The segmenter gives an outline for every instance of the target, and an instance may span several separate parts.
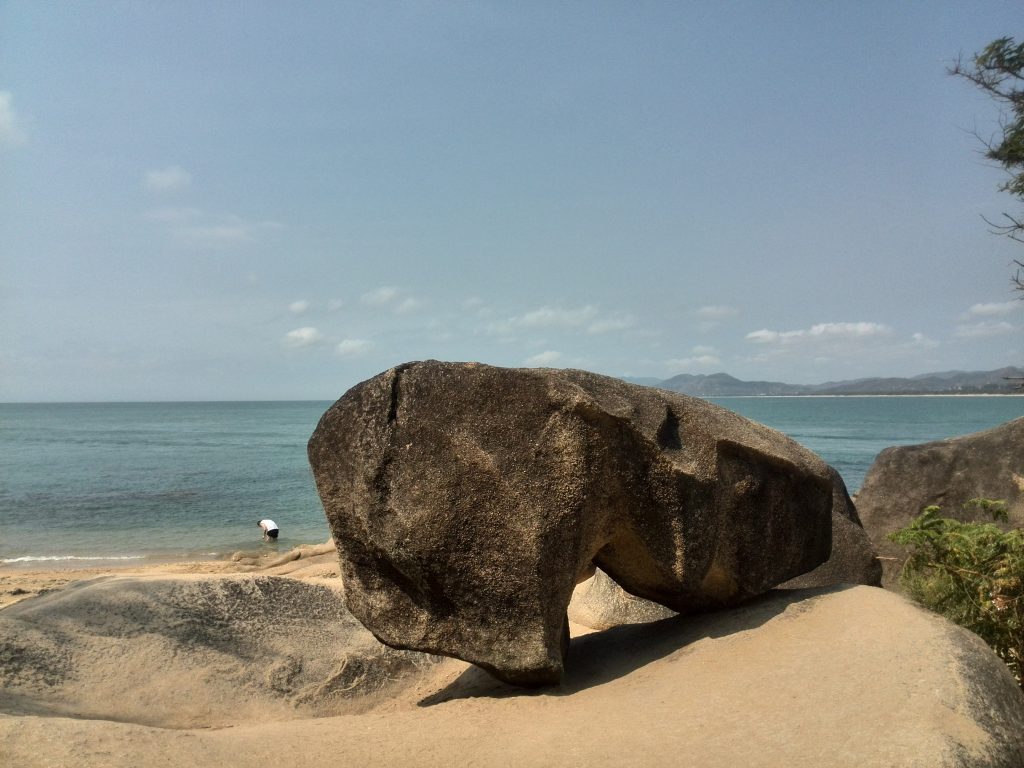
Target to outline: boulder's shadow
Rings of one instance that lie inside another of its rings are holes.
[[[444,688],[421,700],[418,706],[425,707],[461,698],[481,697],[498,698],[541,695],[558,696],[570,695],[621,678],[653,662],[685,649],[697,641],[718,638],[756,628],[788,611],[793,615],[807,609],[811,600],[822,595],[848,589],[848,584],[833,587],[771,591],[732,609],[698,614],[680,615],[648,623],[624,625],[572,638],[563,681],[558,685],[535,689],[528,689],[501,682],[480,668],[472,666]]]

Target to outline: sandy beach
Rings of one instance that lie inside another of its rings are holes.
[[[46,594],[62,588],[71,583],[103,577],[215,575],[224,575],[262,571],[276,575],[290,574],[302,578],[339,579],[337,559],[333,545],[329,543],[305,546],[279,553],[238,552],[228,559],[162,562],[143,564],[82,567],[62,565],[46,567],[27,565],[0,565],[0,609],[30,597]]]

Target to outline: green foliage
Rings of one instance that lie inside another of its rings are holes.
[[[996,137],[989,140],[982,139],[988,158],[995,161],[1007,171],[1008,180],[999,188],[1024,201],[1024,43],[1016,43],[1012,37],[1004,37],[993,41],[967,63],[960,59],[949,69],[950,73],[968,80],[994,99],[1000,107],[1000,130]],[[1024,243],[1024,216],[1003,213],[1005,223],[991,224],[996,232]],[[1017,260],[1018,270],[1013,280],[1018,290],[1024,290],[1024,262]]]
[[[1024,658],[1024,530],[1014,529],[1005,532],[992,523],[966,523],[940,516],[940,507],[929,506],[905,528],[890,534],[891,541],[911,547],[911,553],[904,566],[902,580],[909,594],[920,603],[977,634],[988,643],[1006,664],[1022,686],[1022,662]],[[996,520],[1007,521],[1005,502],[976,498],[967,505],[989,514]]]
[[[986,153],[989,158],[998,162],[1013,175],[1001,188],[1019,197],[1024,196],[1024,91],[1019,88],[1024,70],[1024,43],[1014,45],[1013,38],[1002,38],[990,44],[974,58],[974,72],[977,77],[976,82],[989,93],[1001,101],[1005,107],[1001,136],[998,142],[991,145]]]

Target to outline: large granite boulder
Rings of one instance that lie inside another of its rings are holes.
[[[528,370],[431,361],[398,366],[352,388],[325,413],[309,442],[309,460],[339,553],[349,608],[380,640],[395,647],[454,656],[482,666],[504,680],[526,685],[550,684],[561,678],[568,641],[566,609],[578,577],[595,563],[628,592],[684,613],[736,604],[814,568],[830,557],[833,481],[825,462],[782,434],[706,402],[581,371]]]
[[[964,436],[917,445],[891,447],[882,451],[869,469],[857,498],[857,505],[863,524],[883,561],[883,585],[896,588],[907,553],[906,548],[888,541],[888,534],[905,526],[928,505],[941,506],[943,515],[965,521],[993,522],[973,508],[963,508],[973,498],[1001,499],[1007,502],[1010,526],[1024,526],[1024,418],[1020,418],[988,430]]]

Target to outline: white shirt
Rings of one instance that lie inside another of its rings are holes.
[[[273,520],[265,519],[260,521],[260,526],[264,528],[267,531],[273,530],[277,530],[278,528],[277,524]]]

